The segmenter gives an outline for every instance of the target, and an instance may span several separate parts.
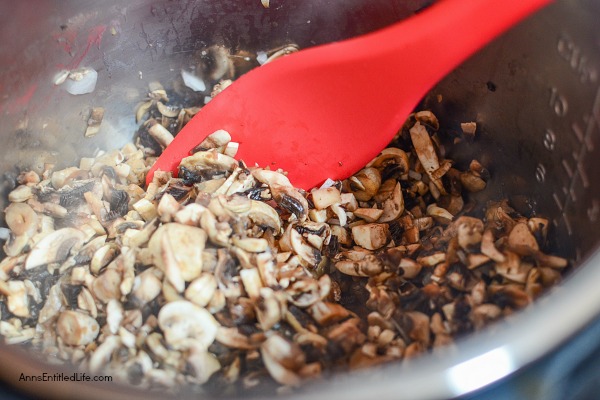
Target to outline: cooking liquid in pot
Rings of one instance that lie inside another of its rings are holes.
[[[144,190],[145,172],[178,130],[197,112],[196,104],[182,104],[190,91],[179,78],[171,91],[154,82],[135,116],[142,122],[135,141],[116,151],[80,160],[80,165],[58,170],[49,165],[41,176],[31,170],[20,174],[5,211],[9,230],[0,272],[1,333],[7,343],[22,344],[47,356],[96,374],[110,374],[120,381],[146,388],[180,390],[182,382],[219,393],[246,393],[272,386],[291,388],[328,374],[408,359],[477,331],[527,305],[548,288],[560,281],[568,260],[547,254],[551,233],[547,218],[518,214],[505,199],[478,205],[469,194],[483,191],[492,175],[477,159],[463,166],[446,157],[450,149],[468,145],[477,139],[477,124],[465,120],[459,132],[443,130],[434,114],[427,110],[416,111],[386,149],[353,177],[305,192],[291,186],[284,172],[246,165],[235,157],[236,146],[225,131],[215,132],[181,163],[178,180],[159,172],[150,186]],[[232,55],[223,47],[211,47],[202,54],[214,57],[204,65],[216,94],[248,66],[249,55]],[[272,54],[277,56],[293,50],[293,46]]]

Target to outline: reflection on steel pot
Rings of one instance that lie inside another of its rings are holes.
[[[463,65],[437,86],[424,101],[449,129],[460,129],[460,122],[476,120],[480,136],[472,145],[451,156],[466,163],[475,157],[491,168],[491,179],[481,198],[508,198],[515,209],[526,215],[550,216],[555,239],[554,252],[571,259],[576,268],[561,286],[530,307],[499,324],[458,342],[453,349],[443,349],[406,363],[344,375],[332,382],[312,383],[295,396],[310,398],[334,395],[356,400],[372,396],[392,399],[403,393],[412,398],[445,398],[467,393],[508,375],[539,358],[566,341],[600,313],[600,293],[597,289],[600,237],[595,226],[600,216],[600,189],[593,176],[600,170],[600,158],[596,156],[600,134],[599,31],[594,21],[600,16],[600,6],[592,0],[560,0],[508,33]],[[364,33],[406,17],[430,3],[424,0],[278,1],[139,0],[127,2],[63,1],[10,3],[2,0],[0,5],[12,12],[0,15],[0,133],[4,138],[0,168],[5,176],[2,182],[3,200],[12,189],[17,171],[26,167],[41,171],[46,163],[67,166],[102,149],[115,149],[130,141],[137,127],[133,111],[147,93],[149,81],[171,82],[173,76],[197,63],[198,51],[216,43],[260,53],[259,64],[293,49],[281,47],[293,43],[303,48]],[[147,394],[117,385],[98,382],[19,382],[19,376],[69,371],[45,364],[12,346],[0,346],[4,362],[0,372],[7,384],[21,386],[24,390],[64,397],[83,392],[90,398],[149,398]],[[227,66],[216,64],[201,73],[206,78],[228,75]],[[204,80],[192,81],[184,74],[200,100],[207,96]],[[75,326],[87,321],[79,315],[67,314]],[[160,88],[156,88],[154,101],[161,102]],[[265,49],[281,49],[266,54]],[[173,111],[163,107],[165,115]]]

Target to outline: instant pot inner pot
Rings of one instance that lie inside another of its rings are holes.
[[[0,15],[0,89],[0,128],[3,139],[1,169],[4,174],[2,207],[18,171],[27,168],[41,169],[46,161],[71,166],[80,156],[91,156],[99,149],[115,149],[130,141],[137,128],[134,119],[135,106],[146,94],[149,81],[159,81],[169,89],[182,67],[190,66],[199,51],[214,43],[223,44],[237,50],[265,50],[294,42],[303,48],[368,32],[406,17],[427,5],[431,1],[271,1],[268,9],[258,0],[229,1],[102,1],[21,2],[9,4],[13,12]],[[593,15],[599,16],[598,6],[591,1],[563,1],[551,6],[490,45],[441,82],[422,102],[434,111],[446,129],[460,129],[460,122],[477,121],[478,137],[470,146],[463,146],[452,158],[467,164],[476,157],[491,173],[489,185],[476,201],[508,198],[515,209],[527,216],[539,215],[550,217],[554,239],[554,253],[569,258],[576,267],[591,257],[598,245],[599,185],[594,172],[600,171],[597,141],[600,100],[598,89],[598,52]],[[54,84],[55,75],[63,68],[91,67],[98,71],[98,84],[92,94],[73,96]],[[90,107],[106,108],[100,134],[92,138],[83,138]],[[5,345],[0,349],[26,370],[35,371],[39,364]],[[92,384],[82,386],[90,395],[110,389]],[[384,388],[392,373],[386,373],[373,393]],[[57,385],[37,387],[59,389]]]

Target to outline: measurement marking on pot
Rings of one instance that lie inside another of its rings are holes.
[[[598,200],[597,199],[593,199],[592,201],[592,205],[588,208],[587,212],[588,218],[589,218],[591,222],[596,222],[600,213],[600,204]]]
[[[559,219],[562,219],[569,235],[572,235],[571,223],[566,213],[568,207],[577,201],[578,185],[580,184],[583,189],[589,188],[590,182],[584,167],[585,156],[594,149],[592,138],[596,129],[600,130],[600,88],[597,88],[591,114],[584,114],[582,118],[585,128],[584,130],[578,122],[573,122],[571,126],[573,133],[579,144],[572,153],[573,160],[562,159],[561,164],[568,178],[568,183],[561,188],[561,191],[553,192],[553,198],[557,206],[561,213],[561,217],[554,220],[555,225],[559,225]],[[553,89],[551,92],[551,106],[558,116],[562,116],[558,113],[567,110],[562,105],[567,106],[566,99],[564,102],[557,100],[562,97]],[[588,217],[593,220],[597,219],[600,211],[600,206],[597,199],[593,199],[592,204],[587,210]],[[544,182],[546,171],[543,165],[539,164],[536,170],[535,177],[540,182]],[[547,143],[549,139],[548,133],[553,131],[547,130],[543,140],[544,146],[550,150],[554,150],[554,145],[549,147]],[[560,108],[555,106],[560,103]]]
[[[548,151],[552,151],[555,149],[556,141],[556,134],[551,130],[553,129],[547,128],[545,134],[544,133],[543,143],[546,149],[550,150]]]
[[[554,111],[557,116],[562,117],[566,115],[568,111],[568,103],[565,97],[558,93],[558,89],[555,87],[551,87],[550,106]]]
[[[594,65],[591,65],[589,59],[580,47],[569,37],[564,33],[558,38],[557,47],[558,54],[565,60],[566,60],[573,71],[578,74],[581,83],[595,83],[598,78],[598,73]]]

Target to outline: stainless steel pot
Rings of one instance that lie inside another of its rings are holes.
[[[600,184],[595,174],[600,172],[600,29],[596,23],[600,15],[600,4],[594,0],[563,0],[555,3],[490,45],[445,79],[424,100],[451,128],[463,121],[477,120],[482,133],[467,153],[455,157],[467,162],[475,155],[491,170],[492,180],[485,197],[508,198],[519,211],[529,215],[536,213],[552,218],[556,252],[570,258],[576,267],[565,282],[526,310],[482,332],[459,341],[456,346],[399,365],[342,376],[334,381],[311,384],[296,398],[338,396],[346,399],[447,398],[468,393],[521,369],[564,343],[600,314],[600,253],[600,232],[597,228],[600,216]],[[189,63],[197,50],[213,43],[224,43],[235,48],[261,50],[292,42],[304,47],[357,35],[400,20],[431,2],[423,0],[360,0],[310,1],[270,0],[270,8],[264,9],[259,0],[227,0],[39,1],[16,2],[0,0],[0,115],[2,190],[4,199],[18,168],[39,168],[47,161],[65,165],[100,148],[109,149],[124,145],[134,134],[133,109],[153,79],[167,84],[181,67]],[[114,384],[82,382],[56,383],[19,382],[20,374],[53,373],[61,369],[47,365],[13,347],[1,346],[0,374],[7,383],[40,395],[61,397],[118,398],[149,398],[147,394],[132,391]],[[94,93],[74,97],[52,83],[58,70],[80,66],[91,66],[100,73]],[[106,110],[101,133],[90,140],[83,137],[89,107],[102,105]],[[440,93],[444,101],[433,101]]]

